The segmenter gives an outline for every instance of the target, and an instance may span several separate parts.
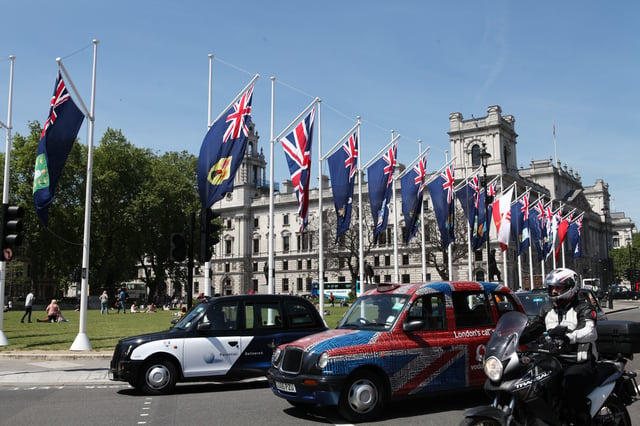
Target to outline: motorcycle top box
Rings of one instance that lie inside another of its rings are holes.
[[[596,343],[599,354],[605,357],[616,357],[617,354],[621,354],[627,358],[632,359],[634,353],[640,353],[640,322],[621,320],[609,320],[596,323],[598,337]]]

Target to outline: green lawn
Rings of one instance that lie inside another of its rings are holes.
[[[68,321],[63,323],[43,323],[37,322],[38,318],[45,320],[46,316],[43,310],[34,310],[32,314],[32,323],[20,323],[24,310],[14,310],[4,313],[3,331],[10,345],[0,347],[0,352],[23,351],[69,350],[79,332],[79,311],[64,310],[63,314]],[[124,337],[169,329],[171,320],[178,311],[159,311],[155,313],[117,314],[112,310],[109,315],[101,315],[99,310],[87,310],[86,332],[93,351],[112,351],[118,340]],[[330,307],[327,302],[324,310],[330,313],[324,317],[329,328],[335,328],[338,322],[346,311],[347,307]]]

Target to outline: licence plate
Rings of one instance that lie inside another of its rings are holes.
[[[296,389],[294,384],[280,382],[276,381],[275,384],[277,389],[278,389],[284,392],[292,393],[296,393]]]

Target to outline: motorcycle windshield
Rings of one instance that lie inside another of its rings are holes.
[[[516,350],[519,339],[527,324],[529,318],[525,314],[516,311],[512,311],[505,314],[500,318],[492,335],[487,344],[486,356],[496,356],[501,359],[503,354],[509,350]]]

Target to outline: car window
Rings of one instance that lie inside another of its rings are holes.
[[[310,309],[314,307],[295,301],[286,301],[285,303],[289,326],[293,328],[311,327],[315,325],[315,320],[313,314]]]
[[[399,316],[408,298],[406,295],[386,294],[373,294],[368,296],[362,296],[358,298],[339,323],[338,328],[356,328],[371,329],[379,331],[391,329]]]
[[[237,323],[238,309],[237,302],[219,302],[211,305],[202,319],[202,324],[211,323],[211,330],[232,330],[237,328]]]
[[[267,329],[282,328],[282,310],[279,302],[275,301],[276,302],[263,302],[247,303],[245,310],[245,325],[246,329]]]
[[[420,320],[424,321],[424,330],[439,330],[446,329],[446,313],[444,300],[444,296],[441,292],[436,294],[430,294],[417,298],[411,306],[408,313],[407,321],[416,320]]]
[[[480,291],[456,291],[452,293],[452,299],[454,310],[456,325],[459,328],[494,325],[495,323],[489,307],[489,301],[484,292]]]
[[[498,315],[501,316],[507,312],[516,310],[515,306],[516,302],[513,299],[512,295],[499,292],[494,292],[496,293],[492,293],[492,297],[496,306],[498,311]]]

